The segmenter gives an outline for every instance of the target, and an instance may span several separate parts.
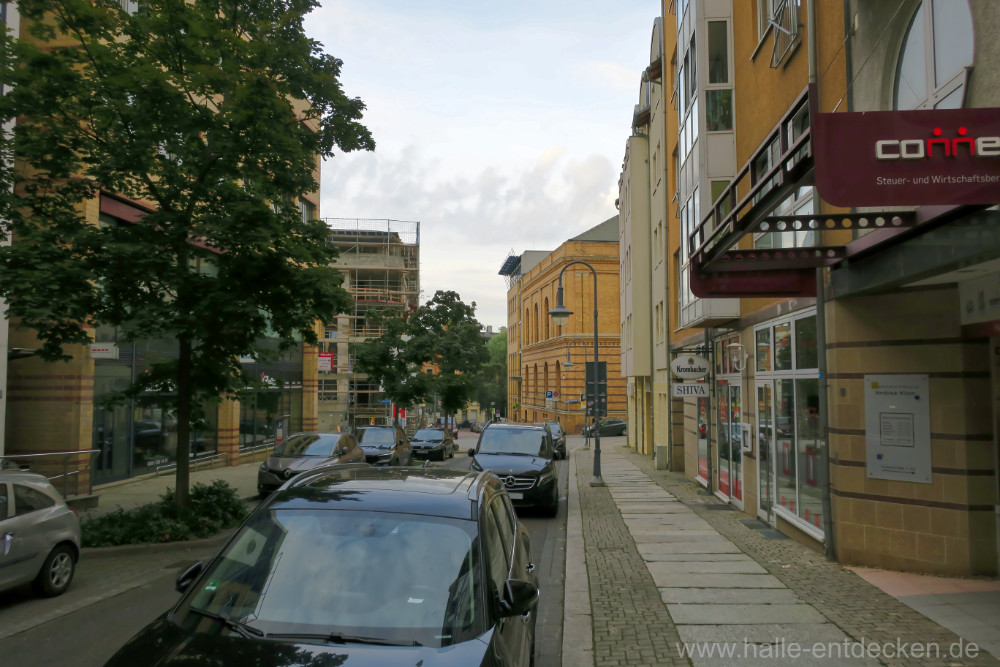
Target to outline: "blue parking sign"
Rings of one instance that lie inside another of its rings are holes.
[[[546,393],[546,398],[553,398],[553,391],[551,390],[547,390]]]

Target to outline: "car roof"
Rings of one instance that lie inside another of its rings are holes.
[[[493,429],[499,428],[508,429],[531,430],[544,430],[547,428],[545,424],[525,423],[494,423],[489,424],[488,428]]]
[[[50,484],[49,480],[42,474],[29,470],[17,468],[9,468],[5,469],[0,469],[0,480],[9,482],[18,481],[29,483],[41,483]]]
[[[399,467],[382,468],[363,465],[356,466],[324,467],[299,475],[289,485],[272,496],[268,503],[270,509],[308,509],[354,510],[410,513],[464,519],[475,519],[472,501],[478,501],[489,486],[494,485],[499,491],[499,481],[490,473],[452,470],[439,468]]]

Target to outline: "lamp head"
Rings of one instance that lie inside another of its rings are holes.
[[[559,326],[564,326],[567,322],[572,312],[560,303],[550,310],[549,314],[552,318],[555,324]]]

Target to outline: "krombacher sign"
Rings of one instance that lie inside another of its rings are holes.
[[[676,357],[671,363],[671,369],[674,376],[682,380],[695,380],[700,379],[709,374],[710,370],[709,362],[705,358],[695,355],[686,354]]]

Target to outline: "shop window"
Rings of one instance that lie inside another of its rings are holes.
[[[823,528],[822,503],[823,471],[820,464],[826,445],[820,422],[819,380],[817,370],[820,351],[817,341],[817,319],[814,313],[789,316],[761,326],[755,331],[757,354],[757,371],[755,377],[759,402],[758,413],[759,465],[768,467],[761,473],[761,483],[769,487],[761,490],[761,496],[782,515],[808,525],[811,530],[821,532]],[[769,357],[774,369],[766,368]]]
[[[762,329],[755,332],[756,344],[756,363],[755,367],[757,372],[767,372],[771,370],[771,354],[770,329]]]
[[[818,368],[817,331],[816,315],[795,320],[795,345],[796,369]]]
[[[773,326],[774,353],[774,370],[779,371],[792,370],[792,354],[791,325],[790,321]]]
[[[797,478],[795,460],[794,397],[794,381],[790,379],[783,379],[774,381],[775,411],[775,474],[776,488],[775,499],[778,506],[794,514],[798,512],[797,491]]]
[[[799,498],[796,512],[798,516],[815,527],[821,528],[822,498],[822,490],[819,483],[819,452],[823,445],[822,435],[819,426],[819,400],[818,379],[795,379],[796,407],[796,452],[799,475]]]
[[[964,0],[924,0],[913,15],[898,59],[894,87],[894,108],[901,110],[938,108],[962,108],[968,68],[973,64],[973,24],[968,2]]]

